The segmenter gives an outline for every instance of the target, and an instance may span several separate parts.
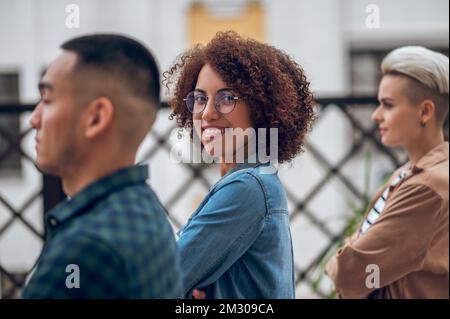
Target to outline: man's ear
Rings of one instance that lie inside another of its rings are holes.
[[[421,103],[421,110],[420,119],[421,123],[425,124],[429,123],[429,121],[435,117],[436,109],[434,102],[430,100],[426,100]]]
[[[111,127],[113,120],[115,112],[115,108],[110,99],[105,97],[101,97],[94,100],[87,106],[86,114],[85,129],[85,137],[89,139],[97,136],[101,134]]]

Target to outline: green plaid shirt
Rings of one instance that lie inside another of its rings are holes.
[[[24,298],[179,298],[183,295],[179,259],[175,239],[164,209],[155,194],[147,184],[148,166],[137,166],[123,169],[90,185],[70,199],[61,203],[46,216],[47,238],[46,243],[36,264],[35,270],[22,294]]]

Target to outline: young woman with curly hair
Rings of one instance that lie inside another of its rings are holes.
[[[224,133],[229,130],[239,130],[265,128],[268,136],[270,127],[278,129],[278,163],[288,162],[302,150],[305,138],[314,118],[314,100],[302,68],[283,52],[269,45],[241,37],[233,32],[218,33],[206,46],[198,46],[182,55],[178,61],[164,75],[166,85],[175,82],[171,106],[179,127],[191,129],[193,134],[197,134],[204,148],[210,155],[222,157],[221,166],[222,178],[211,188],[203,201],[179,233],[178,243],[184,275],[185,295],[191,299],[193,291],[199,289],[208,298],[295,298],[293,255],[286,194],[275,170],[267,170],[269,163],[248,160],[253,155],[248,144],[250,139],[228,145],[222,150],[209,146],[219,139],[225,141]],[[244,161],[238,162],[236,154],[239,148],[247,150]],[[223,157],[230,152],[231,147],[232,161],[226,161]],[[272,151],[268,142],[266,151]]]

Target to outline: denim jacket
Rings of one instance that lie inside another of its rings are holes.
[[[291,298],[295,297],[293,254],[286,195],[275,169],[267,171],[267,164],[256,164],[242,163],[230,171],[211,188],[203,201],[184,226],[178,233],[178,245],[181,256],[181,265],[184,272],[184,292],[186,298],[192,298],[192,290],[197,288],[206,291],[206,298]]]

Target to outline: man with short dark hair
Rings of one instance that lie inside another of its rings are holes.
[[[50,66],[39,84],[41,99],[33,113],[30,122],[36,133],[36,164],[42,171],[62,178],[63,188],[69,198],[46,215],[47,239],[32,276],[23,291],[23,298],[177,298],[182,296],[182,290],[178,255],[175,240],[164,210],[153,191],[146,183],[148,176],[148,167],[134,165],[138,147],[154,123],[159,103],[160,86],[158,69],[155,60],[146,48],[134,40],[118,35],[91,35],[72,39],[61,46],[62,52]]]

